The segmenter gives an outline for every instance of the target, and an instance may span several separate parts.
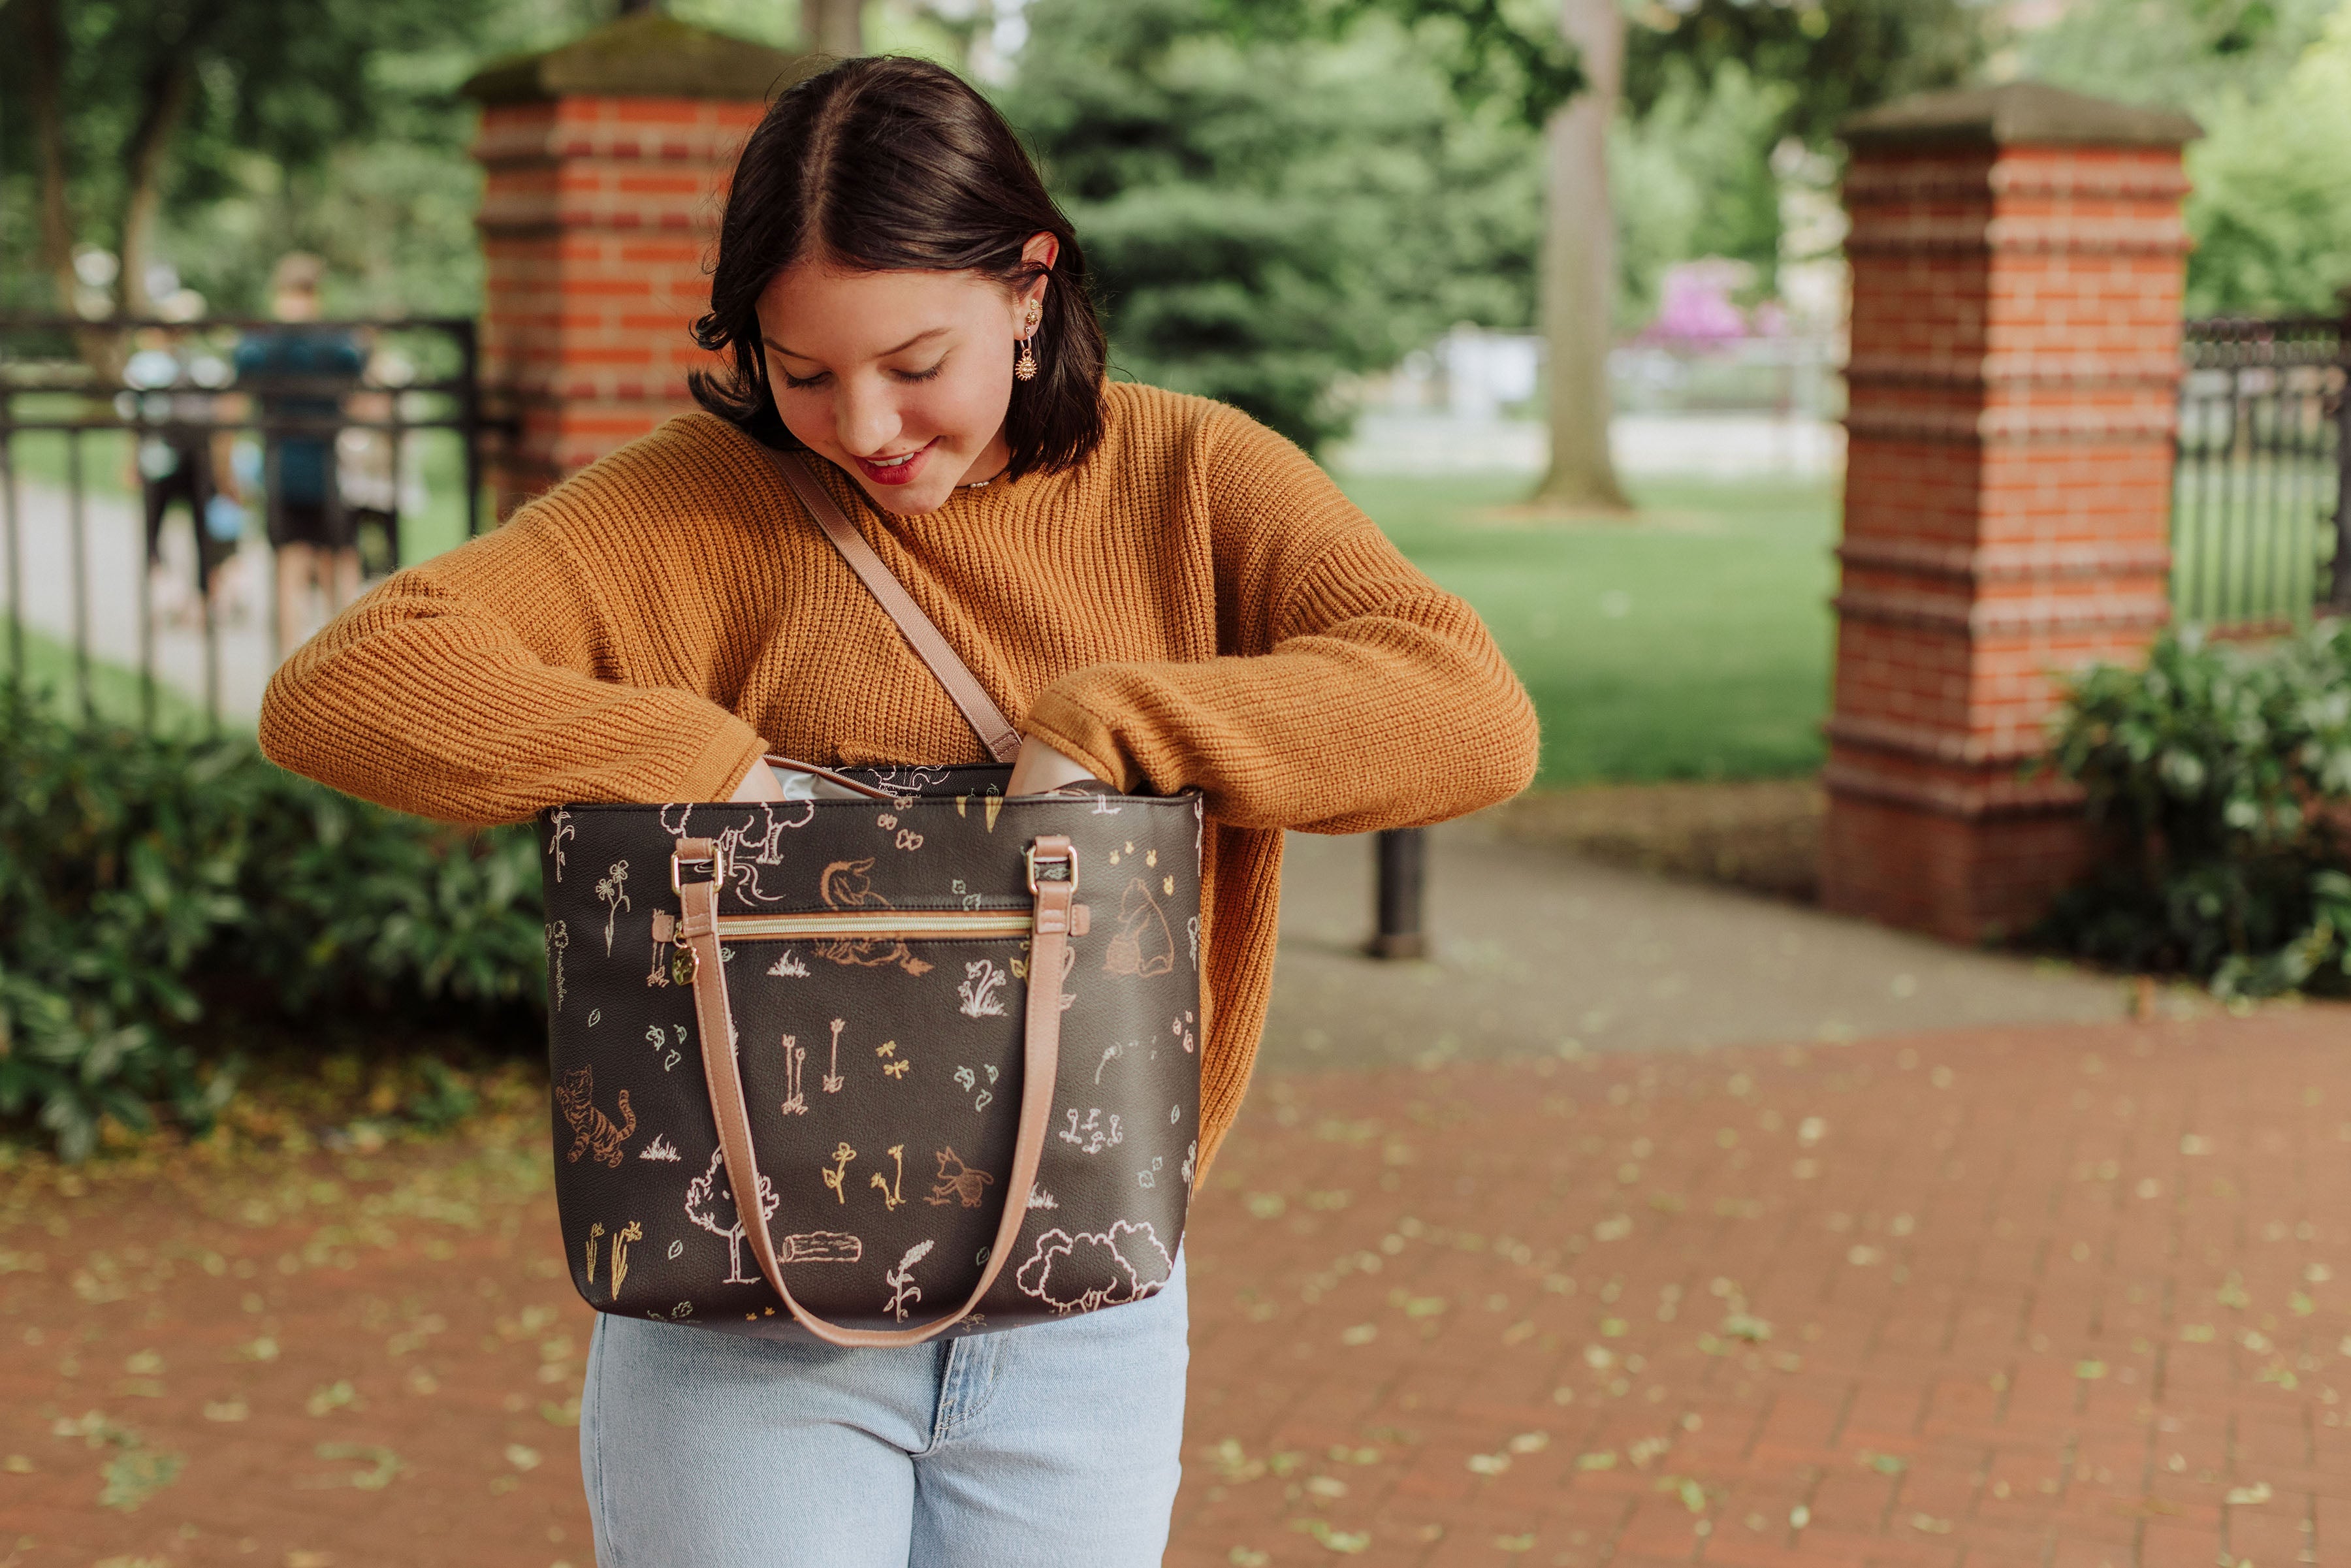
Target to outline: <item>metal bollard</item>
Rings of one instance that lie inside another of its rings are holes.
[[[1375,845],[1376,883],[1375,900],[1376,929],[1367,947],[1371,956],[1382,959],[1404,959],[1426,957],[1427,949],[1423,925],[1426,849],[1425,830],[1416,828],[1378,831]]]

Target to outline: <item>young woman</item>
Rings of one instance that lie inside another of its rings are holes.
[[[762,447],[804,450],[869,540],[1025,734],[1016,792],[1094,777],[1130,791],[1203,790],[1209,816],[1204,925],[1210,1024],[1202,1056],[1203,1164],[1238,1110],[1269,997],[1283,829],[1346,832],[1436,821],[1509,797],[1531,777],[1537,734],[1528,700],[1472,611],[1417,573],[1301,452],[1226,405],[1106,379],[1080,244],[1002,119],[950,72],[913,60],[868,57],[839,66],[784,93],[745,147],[727,203],[702,341],[726,367],[695,388],[702,406],[533,501],[496,532],[389,580],[294,656],[273,680],[261,723],[264,748],[285,766],[390,806],[464,822],[512,822],[558,802],[755,800],[778,793],[763,752],[847,766],[986,760],[959,713],[786,488]],[[1171,1286],[1148,1301],[1075,1319],[904,1349],[836,1350],[601,1316],[581,1408],[581,1457],[605,1568],[1156,1563],[1177,1482],[1186,1326],[1180,1263]]]

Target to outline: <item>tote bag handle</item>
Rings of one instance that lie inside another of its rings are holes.
[[[1008,765],[1015,760],[1021,745],[1021,737],[946,639],[862,536],[799,454],[768,450],[787,484],[849,566],[900,630],[911,647],[946,690],[996,762]]]
[[[1015,1250],[1047,1140],[1059,1065],[1062,962],[1071,926],[1078,871],[1077,852],[1066,835],[1039,835],[1029,849],[1029,885],[1035,903],[1024,1024],[1024,1073],[1017,1137],[1002,1216],[977,1286],[957,1311],[929,1323],[904,1330],[849,1329],[826,1322],[798,1303],[785,1281],[768,1224],[735,1037],[716,924],[718,897],[726,872],[719,844],[710,840],[683,839],[672,862],[674,881],[684,864],[709,863],[713,875],[706,882],[677,882],[684,914],[677,933],[695,956],[693,988],[703,1063],[731,1191],[755,1260],[795,1321],[821,1341],[841,1347],[900,1346],[924,1343],[961,1322],[977,1309]]]

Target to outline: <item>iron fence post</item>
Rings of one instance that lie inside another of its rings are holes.
[[[1375,835],[1376,891],[1375,895],[1376,928],[1368,948],[1373,956],[1385,960],[1426,957],[1427,948],[1423,923],[1426,853],[1426,830],[1413,828],[1382,831]]]

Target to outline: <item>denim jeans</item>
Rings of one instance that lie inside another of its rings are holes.
[[[812,1342],[760,1340],[614,1316],[598,1318],[587,1367],[580,1427],[584,1476],[601,1568],[1142,1568],[1161,1562],[1176,1487],[1188,1343],[1185,1270],[1181,1256],[1167,1286],[1148,1300],[1060,1321],[907,1348],[841,1350]]]

